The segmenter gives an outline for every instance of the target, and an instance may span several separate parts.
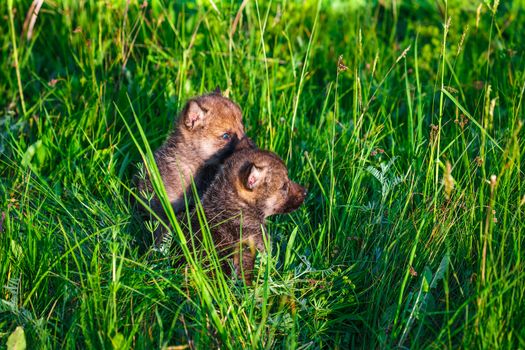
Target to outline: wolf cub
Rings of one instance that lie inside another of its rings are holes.
[[[185,204],[184,193],[192,204],[192,194],[192,179],[200,196],[216,175],[222,161],[233,152],[239,140],[245,137],[241,110],[238,105],[221,94],[218,88],[215,92],[190,99],[181,112],[173,130],[161,147],[155,151],[154,157],[165,187],[167,194],[175,213],[183,211]],[[153,192],[149,177],[138,181],[138,188],[140,192]],[[151,207],[161,218],[165,218],[164,212],[158,199],[155,195],[152,200]]]
[[[275,154],[268,151],[258,150],[248,146],[236,152],[226,160],[216,177],[203,196],[202,204],[216,249],[222,257],[233,255],[233,263],[236,273],[240,278],[244,273],[244,278],[247,284],[251,284],[256,250],[264,251],[264,241],[263,237],[265,220],[268,216],[290,212],[298,208],[303,202],[307,193],[306,189],[289,179],[287,169],[282,160]],[[191,226],[198,229],[198,222],[194,219]]]

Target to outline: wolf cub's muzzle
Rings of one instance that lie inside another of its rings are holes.
[[[291,186],[289,191],[287,200],[282,207],[280,211],[282,213],[288,213],[293,211],[297,209],[304,201],[308,192],[306,188],[294,182],[291,182]]]

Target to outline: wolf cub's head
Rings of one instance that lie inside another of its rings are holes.
[[[190,146],[196,153],[200,157],[204,160],[218,160],[223,158],[234,150],[238,141],[244,137],[244,129],[242,121],[242,114],[239,106],[229,99],[221,95],[220,91],[216,90],[215,92],[194,98],[188,101],[179,118],[179,130],[184,138],[186,144]]]
[[[234,153],[226,165],[226,169],[234,178],[229,180],[234,182],[236,191],[243,206],[256,208],[266,217],[271,215],[291,212],[298,208],[303,202],[306,196],[307,192],[305,188],[289,179],[287,168],[281,159],[275,154],[271,152],[253,149],[244,149]]]

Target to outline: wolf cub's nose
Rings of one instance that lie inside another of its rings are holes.
[[[301,185],[297,184],[296,184],[297,186],[295,192],[296,190],[297,195],[299,195],[303,197],[306,197],[308,193],[308,189]]]

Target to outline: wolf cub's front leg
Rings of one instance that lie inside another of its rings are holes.
[[[235,272],[240,279],[244,277],[246,285],[252,285],[254,267],[257,250],[261,250],[262,247],[259,246],[252,237],[250,237],[239,244],[233,258]]]

